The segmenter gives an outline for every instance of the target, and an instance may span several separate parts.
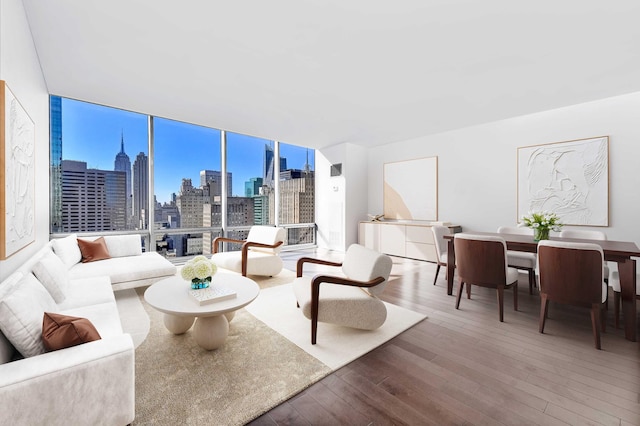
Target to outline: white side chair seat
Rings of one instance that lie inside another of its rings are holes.
[[[272,254],[250,250],[247,254],[247,275],[272,276],[279,274],[283,268],[283,262],[281,258]],[[242,258],[236,250],[230,252],[223,252],[217,253],[212,257],[212,261],[219,267],[240,273],[242,269]]]
[[[528,273],[529,285],[529,294],[533,294],[533,289],[536,284],[536,279],[537,257],[535,253],[531,253],[507,250],[507,255],[508,265],[511,267],[523,270]],[[498,233],[534,236],[532,228],[520,227],[498,227]]]
[[[359,329],[370,330],[378,328],[385,322],[387,316],[386,305],[377,297],[385,288],[391,271],[392,261],[390,257],[354,243],[348,249],[342,263],[333,262],[305,257],[299,259],[297,263],[297,277],[293,283],[293,291],[304,316],[311,320],[311,343],[316,343],[318,321]],[[340,275],[319,274],[312,277],[303,276],[304,263],[312,263],[343,268]]]
[[[211,260],[219,267],[241,273],[243,276],[250,275],[273,276],[279,274],[284,266],[279,254],[286,238],[286,232],[284,228],[268,226],[252,226],[245,241],[223,237],[216,237],[212,244],[212,253]],[[218,252],[220,244],[225,242],[243,245],[240,251],[234,251]]]

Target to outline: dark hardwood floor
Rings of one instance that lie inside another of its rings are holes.
[[[589,310],[552,304],[544,335],[538,333],[539,297],[529,295],[526,275],[521,274],[519,285],[519,312],[514,312],[510,290],[505,294],[505,322],[499,323],[495,291],[473,286],[471,301],[463,297],[459,310],[455,310],[455,297],[446,295],[446,284],[443,269],[436,286],[432,286],[435,264],[395,258],[392,279],[382,296],[385,301],[428,315],[427,319],[364,356],[340,369],[253,421],[251,425],[518,425],[640,425],[640,343],[625,341],[622,330],[613,328],[613,308],[607,312],[607,331],[602,336],[602,351],[594,349]],[[303,255],[339,260],[339,256],[329,252],[283,252],[287,269],[295,270],[295,260]]]

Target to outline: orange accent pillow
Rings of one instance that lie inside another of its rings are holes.
[[[108,251],[104,237],[100,237],[94,241],[90,241],[86,240],[78,239],[78,243],[82,256],[82,263],[84,263],[101,260],[107,259],[111,258],[111,257]]]
[[[53,351],[101,339],[101,337],[96,329],[88,319],[45,312],[43,318],[42,337],[45,348],[49,351]]]

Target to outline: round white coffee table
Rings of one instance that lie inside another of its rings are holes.
[[[152,285],[145,291],[144,296],[147,303],[159,311],[164,313],[164,325],[172,334],[181,334],[190,329],[195,319],[194,337],[199,346],[208,350],[213,350],[223,345],[228,335],[229,327],[229,322],[235,316],[235,311],[251,303],[259,295],[259,286],[251,279],[238,275],[219,272],[213,276],[211,286],[222,286],[233,290],[237,293],[237,297],[201,305],[189,294],[191,284],[179,277],[173,277],[161,280]]]

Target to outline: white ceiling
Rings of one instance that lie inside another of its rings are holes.
[[[539,1],[489,0],[248,0],[244,1],[96,0],[23,0],[49,93],[183,121],[318,148],[345,142],[372,146],[632,92],[640,90],[640,0],[543,0]]]

